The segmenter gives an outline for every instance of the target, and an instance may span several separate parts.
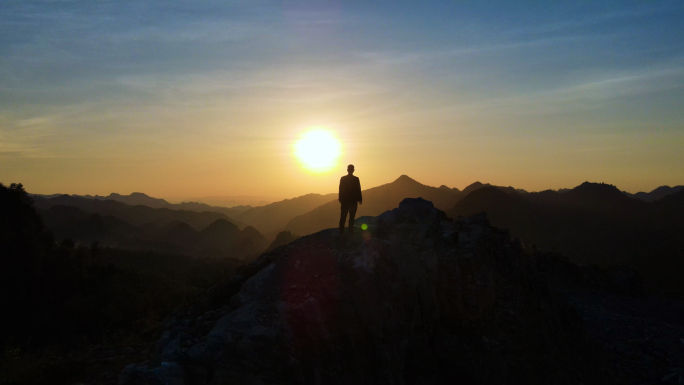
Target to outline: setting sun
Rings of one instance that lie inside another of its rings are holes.
[[[322,129],[316,129],[304,133],[301,137],[295,144],[295,155],[305,168],[314,172],[325,172],[331,170],[337,163],[337,161],[341,154],[341,144],[332,132]]]

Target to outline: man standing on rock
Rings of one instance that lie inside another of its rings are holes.
[[[340,233],[343,234],[347,214],[349,214],[349,233],[354,233],[354,222],[357,209],[357,202],[362,205],[362,196],[359,178],[353,175],[355,168],[351,164],[347,166],[348,175],[341,177],[339,188],[339,194],[338,199],[341,204],[341,212],[339,225]]]

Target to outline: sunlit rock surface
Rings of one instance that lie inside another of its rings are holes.
[[[532,269],[518,242],[511,241],[508,232],[491,227],[483,214],[452,220],[421,198],[404,200],[398,208],[373,218],[358,218],[356,234],[342,237],[336,229],[321,231],[266,253],[227,282],[215,287],[188,307],[176,312],[166,323],[155,360],[128,367],[121,376],[121,384],[425,384],[482,383],[588,384],[602,382],[600,364],[577,315],[565,302],[551,295],[544,280]],[[366,223],[367,231],[358,229]]]

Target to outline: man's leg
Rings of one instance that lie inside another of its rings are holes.
[[[349,204],[348,208],[349,214],[349,232],[352,233],[354,232],[354,226],[355,216],[357,209],[358,205],[355,201],[354,203]]]
[[[349,205],[346,203],[341,203],[341,211],[340,215],[339,228],[341,234],[344,230],[347,213],[349,210]]]

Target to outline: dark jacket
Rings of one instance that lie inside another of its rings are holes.
[[[338,198],[340,202],[345,203],[351,203],[362,202],[362,196],[359,178],[353,175],[346,175],[341,177],[339,187],[339,194]]]

